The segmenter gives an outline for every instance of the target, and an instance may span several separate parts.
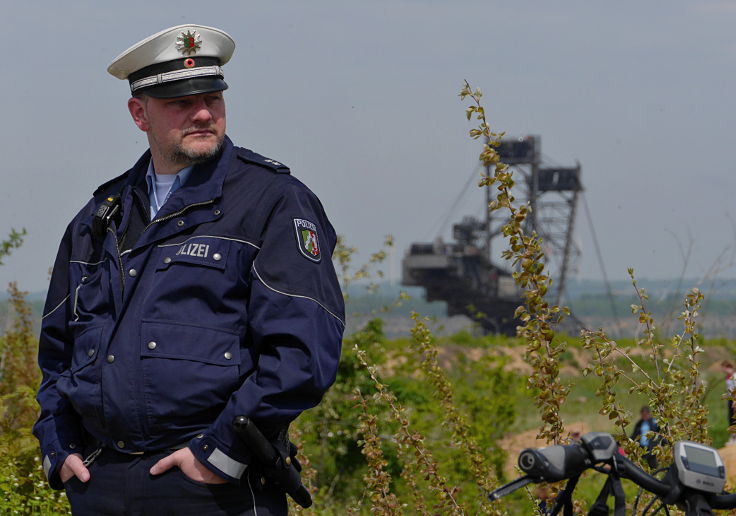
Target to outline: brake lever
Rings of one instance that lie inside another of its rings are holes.
[[[535,479],[528,475],[526,475],[515,480],[495,490],[488,495],[488,499],[491,501],[497,500],[531,483],[538,482],[538,479]]]

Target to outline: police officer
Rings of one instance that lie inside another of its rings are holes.
[[[335,244],[335,233],[317,197],[291,174],[286,165],[234,145],[226,135],[223,69],[235,49],[233,39],[220,29],[184,24],[152,35],[123,52],[107,69],[115,77],[128,80],[132,95],[127,104],[134,123],[148,136],[149,148],[130,170],[99,187],[66,229],[56,259],[44,312],[39,347],[39,363],[44,377],[37,396],[42,411],[33,431],[40,441],[44,470],[52,487],[66,489],[74,514],[285,514],[287,501],[279,483],[271,480],[249,446],[234,430],[233,419],[246,415],[290,465],[287,426],[304,410],[316,405],[335,378],[344,323],[343,301],[330,256]]]

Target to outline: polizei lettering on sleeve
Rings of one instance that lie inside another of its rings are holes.
[[[310,260],[316,262],[321,262],[321,251],[319,242],[317,226],[313,222],[303,219],[294,218],[294,225],[296,233],[297,244],[301,254]]]
[[[185,243],[180,246],[175,255],[185,255],[194,257],[198,257],[207,258],[209,251],[209,245],[205,244],[195,243]]]

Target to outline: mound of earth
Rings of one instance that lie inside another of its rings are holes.
[[[718,450],[721,457],[724,462],[725,469],[726,469],[728,484],[733,488],[736,484],[736,445],[732,444],[731,445],[727,445]]]

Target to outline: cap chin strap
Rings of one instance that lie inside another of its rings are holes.
[[[130,84],[131,94],[139,90],[145,88],[166,83],[187,79],[209,76],[217,76],[224,78],[223,72],[221,66],[205,66],[196,68],[176,70],[146,77],[136,80]]]

